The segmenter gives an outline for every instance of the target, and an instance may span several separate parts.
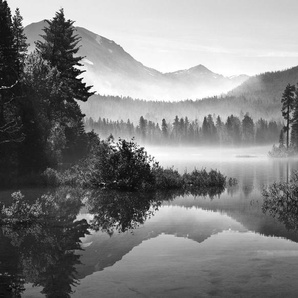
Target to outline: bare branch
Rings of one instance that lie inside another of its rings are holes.
[[[10,86],[0,86],[0,90],[6,90],[11,89],[19,82],[18,79],[15,83]]]

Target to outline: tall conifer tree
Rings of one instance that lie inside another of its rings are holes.
[[[24,69],[24,67],[25,59],[27,55],[28,44],[26,42],[27,38],[24,32],[24,29],[22,23],[23,19],[18,8],[17,8],[13,17],[12,22],[12,26],[14,38],[14,45],[16,53],[16,72],[18,76],[19,79]]]
[[[285,89],[283,93],[281,101],[282,103],[282,115],[286,121],[286,125],[284,126],[284,130],[286,133],[286,143],[287,149],[289,146],[290,124],[291,120],[291,114],[294,106],[295,86],[293,85],[288,84]]]
[[[36,46],[37,50],[41,57],[49,63],[51,67],[56,68],[60,74],[60,94],[51,103],[52,108],[56,111],[54,122],[56,122],[55,126],[59,125],[64,128],[66,140],[66,148],[64,151],[64,156],[71,156],[75,157],[79,150],[78,144],[82,141],[81,138],[85,136],[82,130],[83,120],[84,116],[81,111],[77,101],[86,101],[94,92],[89,91],[93,86],[88,86],[83,81],[82,75],[84,71],[80,69],[82,57],[78,55],[79,47],[78,45],[81,39],[75,32],[74,21],[66,20],[63,9],[59,9],[52,20],[47,20],[47,25],[44,29],[43,41],[37,41]]]

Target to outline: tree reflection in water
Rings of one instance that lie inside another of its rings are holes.
[[[0,236],[1,249],[0,256],[0,272],[1,288],[0,297],[21,297],[21,294],[24,290],[24,283],[32,283],[36,286],[43,286],[42,292],[47,297],[70,297],[71,290],[71,286],[77,283],[75,276],[76,272],[75,266],[80,263],[79,260],[80,256],[75,252],[80,249],[80,237],[84,237],[88,232],[89,225],[86,220],[75,221],[75,219],[81,206],[80,198],[74,195],[76,193],[68,189],[63,188],[50,195],[53,200],[52,208],[51,212],[46,212],[36,220],[27,221],[23,222],[18,220],[14,220],[8,221],[1,225]],[[51,213],[55,210],[55,216]]]
[[[47,297],[70,297],[73,288],[78,282],[76,278],[76,265],[80,263],[80,257],[81,243],[80,238],[89,233],[89,229],[105,231],[111,236],[115,231],[122,232],[134,229],[142,224],[155,213],[164,201],[171,200],[178,196],[189,194],[196,196],[210,196],[211,200],[215,196],[219,196],[224,189],[213,188],[203,189],[190,188],[178,191],[146,193],[107,191],[89,191],[64,187],[45,195],[31,205],[27,202],[18,203],[7,208],[0,219],[0,297],[21,297],[26,282],[43,288],[42,293]],[[82,205],[81,201],[85,201],[89,212],[95,216],[89,224],[86,220],[76,220],[78,214]],[[39,215],[31,217],[27,214],[33,204],[37,204]]]
[[[289,230],[293,230],[298,231],[298,173],[294,173],[292,178],[291,178],[290,182],[286,182],[274,183],[267,188],[263,190],[263,194],[264,200],[262,207],[263,213],[268,213],[282,223]]]
[[[115,230],[120,232],[124,232],[130,229],[134,229],[151,217],[161,204],[162,200],[157,194],[152,194],[127,192],[108,191],[110,192],[93,192],[88,202],[89,206],[89,212],[94,215],[94,217],[90,224],[92,229],[106,232],[111,236]]]

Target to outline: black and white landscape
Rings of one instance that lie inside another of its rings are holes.
[[[226,297],[297,297],[298,251],[298,53],[296,12],[298,8],[296,1],[219,0],[137,0],[90,0],[83,2],[64,0],[41,1],[33,0],[0,0],[0,297]]]

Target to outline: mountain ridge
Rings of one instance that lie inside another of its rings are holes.
[[[185,70],[179,70],[174,72],[164,73],[152,68],[148,67],[136,60],[117,43],[82,27],[76,27],[76,32],[81,38],[79,54],[84,57],[84,78],[87,83],[93,85],[95,90],[99,93],[118,96],[128,96],[150,100],[175,101],[186,99],[196,99],[218,94],[224,93],[239,85],[249,77],[244,75],[229,77],[224,76],[213,72],[201,64],[195,66]],[[34,42],[41,39],[42,31],[46,24],[45,20],[26,26],[24,30],[30,44],[29,51],[34,49]]]

